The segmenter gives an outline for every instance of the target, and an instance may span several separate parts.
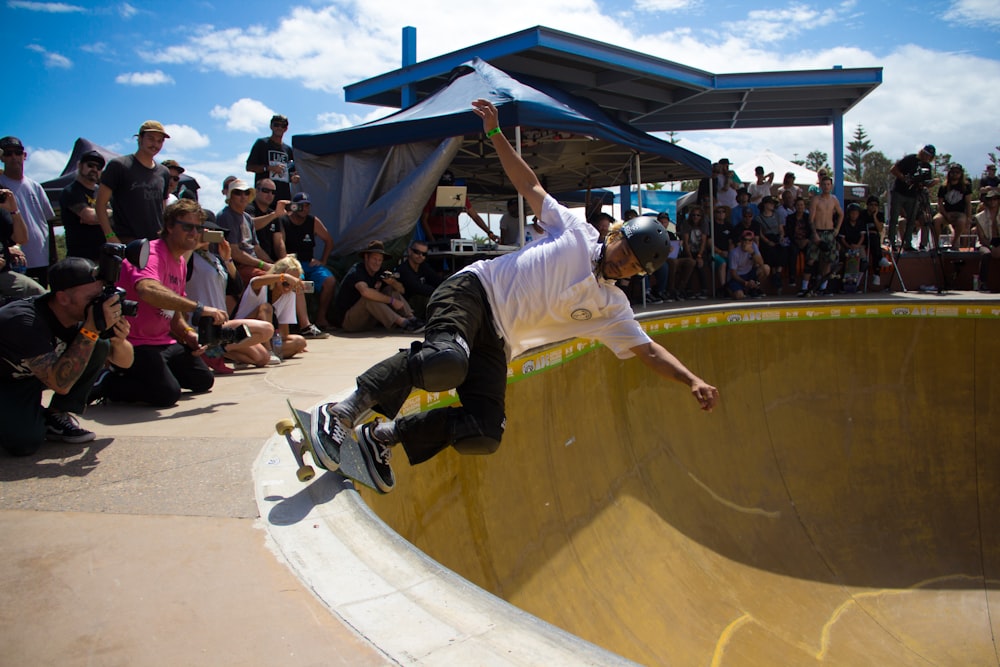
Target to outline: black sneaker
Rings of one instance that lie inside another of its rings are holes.
[[[344,442],[350,437],[350,425],[344,422],[344,418],[335,408],[336,402],[322,404],[313,409],[311,416],[311,430],[310,437],[313,444],[318,464],[330,472],[339,469],[340,449]]]
[[[75,417],[65,412],[51,411],[46,413],[45,419],[46,427],[46,436],[48,440],[60,441],[74,444],[88,442],[95,439],[96,434],[80,427]]]
[[[391,446],[378,441],[373,434],[377,421],[373,421],[361,425],[355,428],[355,434],[367,467],[379,489],[386,494],[395,487],[395,478],[390,464],[391,456]]]

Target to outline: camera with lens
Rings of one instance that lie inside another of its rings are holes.
[[[286,209],[289,213],[293,213],[297,212],[301,209],[301,205],[297,203],[291,203],[286,206]]]
[[[96,329],[106,337],[111,335],[110,328],[104,318],[103,305],[107,300],[119,295],[122,317],[135,317],[138,312],[138,301],[124,299],[126,293],[124,289],[115,286],[120,276],[122,263],[126,258],[134,266],[141,270],[147,265],[149,254],[149,242],[145,239],[137,239],[128,244],[106,243],[102,246],[95,278],[105,284],[101,293],[91,301]]]
[[[380,276],[382,280],[394,279],[397,280],[400,278],[400,275],[389,270],[385,270]]]
[[[210,347],[223,347],[230,344],[238,343],[250,337],[251,333],[247,325],[241,325],[234,327],[225,327],[215,324],[212,316],[202,316],[197,323],[198,344]]]

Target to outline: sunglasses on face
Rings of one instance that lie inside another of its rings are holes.
[[[234,190],[230,193],[231,197],[232,195],[249,196],[250,192],[249,190]]]
[[[288,123],[284,123],[276,122],[277,123],[272,123],[272,127],[283,127],[287,128],[288,127]]]
[[[267,188],[262,187],[258,189],[260,193],[267,194],[275,194],[277,189]]]
[[[411,249],[410,253],[411,252],[416,255],[421,256],[427,256],[427,251],[422,251],[414,249]]]
[[[16,156],[20,156],[24,154],[24,149],[6,149],[2,152],[4,157]]]
[[[192,223],[177,223],[180,227],[185,233],[191,233],[196,231],[201,232],[204,228],[204,226]]]

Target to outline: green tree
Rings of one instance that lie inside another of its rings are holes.
[[[870,193],[883,198],[891,184],[890,170],[895,163],[880,151],[873,150],[864,154],[862,161],[862,179],[852,179],[867,185]]]
[[[856,182],[863,182],[864,164],[865,155],[873,149],[873,145],[869,140],[864,128],[859,124],[856,128],[851,142],[847,144],[848,153],[845,157],[845,163],[851,166],[845,172],[845,177]]]
[[[819,171],[820,169],[824,169],[832,176],[832,171],[828,163],[828,154],[825,152],[817,150],[813,150],[807,155],[805,160],[802,164],[812,171]]]

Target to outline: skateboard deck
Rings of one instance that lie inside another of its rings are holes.
[[[290,399],[286,400],[292,419],[285,418],[277,422],[275,428],[277,433],[284,436],[298,465],[297,478],[302,482],[311,481],[315,476],[314,465],[319,465],[310,434],[311,428],[311,412],[295,408]],[[339,454],[339,467],[335,472],[346,478],[363,485],[380,494],[384,493],[377,486],[366,465],[358,443],[352,431],[349,439],[342,444]],[[313,466],[304,459],[307,452],[312,459]]]
[[[862,274],[860,268],[860,254],[855,250],[849,250],[846,254],[843,275],[843,286],[845,292],[856,292],[862,279]]]

